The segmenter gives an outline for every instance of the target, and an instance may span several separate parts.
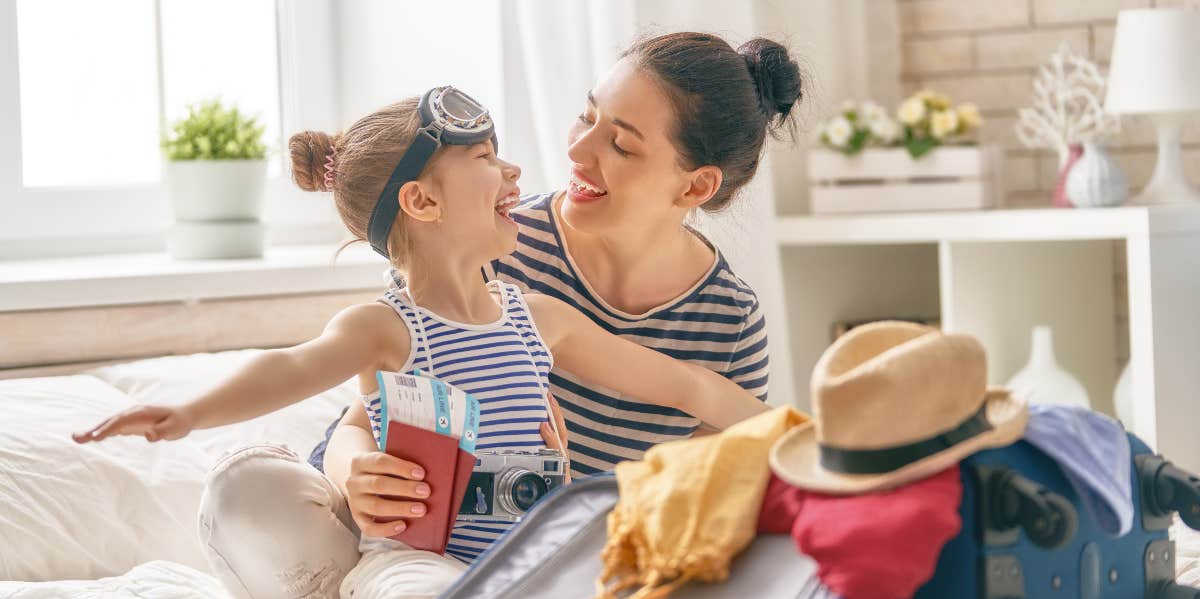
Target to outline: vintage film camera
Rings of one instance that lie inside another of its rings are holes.
[[[477,452],[475,466],[459,512],[460,519],[468,520],[516,522],[539,500],[551,491],[565,484],[567,461],[561,452],[549,449],[542,449],[534,451],[512,450]]]

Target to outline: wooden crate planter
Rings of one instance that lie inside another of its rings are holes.
[[[868,149],[852,156],[822,149],[811,150],[808,157],[811,186],[810,206],[812,214],[823,214],[987,209],[997,206],[1002,188],[1002,150],[994,146],[938,147],[914,161],[904,148]]]

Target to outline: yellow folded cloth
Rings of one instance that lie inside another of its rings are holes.
[[[741,422],[719,434],[661,444],[650,449],[641,461],[619,463],[615,469],[621,499],[608,516],[608,539],[602,554],[604,569],[597,582],[597,595],[606,598],[639,586],[634,599],[662,598],[689,580],[720,583],[728,578],[730,561],[754,539],[759,511],[769,477],[768,454],[774,442],[786,431],[801,425],[810,426],[809,417],[790,407],[780,407]]]

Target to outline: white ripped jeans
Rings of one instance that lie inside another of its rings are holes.
[[[396,542],[359,554],[359,533],[343,495],[325,475],[320,473],[287,448],[277,445],[256,445],[234,451],[220,459],[207,478],[199,516],[199,533],[213,571],[231,594],[240,599],[321,599],[341,596],[362,599],[381,597],[435,597],[452,584],[467,566],[453,559],[426,551],[414,550]]]

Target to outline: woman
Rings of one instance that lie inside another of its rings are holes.
[[[591,92],[567,140],[573,168],[567,191],[528,197],[512,215],[519,225],[518,250],[484,272],[532,292],[549,294],[574,306],[609,331],[676,358],[701,363],[765,400],[767,383],[767,344],[764,320],[753,291],[733,273],[715,246],[683,223],[690,210],[720,211],[755,174],[767,134],[788,130],[792,108],[801,98],[800,71],[783,46],[758,38],[735,50],[717,36],[678,32],[634,43]],[[378,452],[370,430],[346,419],[331,428],[328,449],[319,446],[312,460],[328,477],[304,466],[292,452],[270,447],[250,448],[228,459],[211,476],[201,510],[202,534],[223,581],[236,592],[255,597],[301,597],[335,595],[341,578],[358,562],[357,535],[387,535],[374,520],[410,516],[422,507],[421,467]],[[653,444],[692,436],[701,422],[677,410],[628,402],[611,390],[584,384],[570,373],[558,370],[551,374],[552,391],[565,417],[574,474],[583,476],[611,469],[619,460],[636,459]]]

